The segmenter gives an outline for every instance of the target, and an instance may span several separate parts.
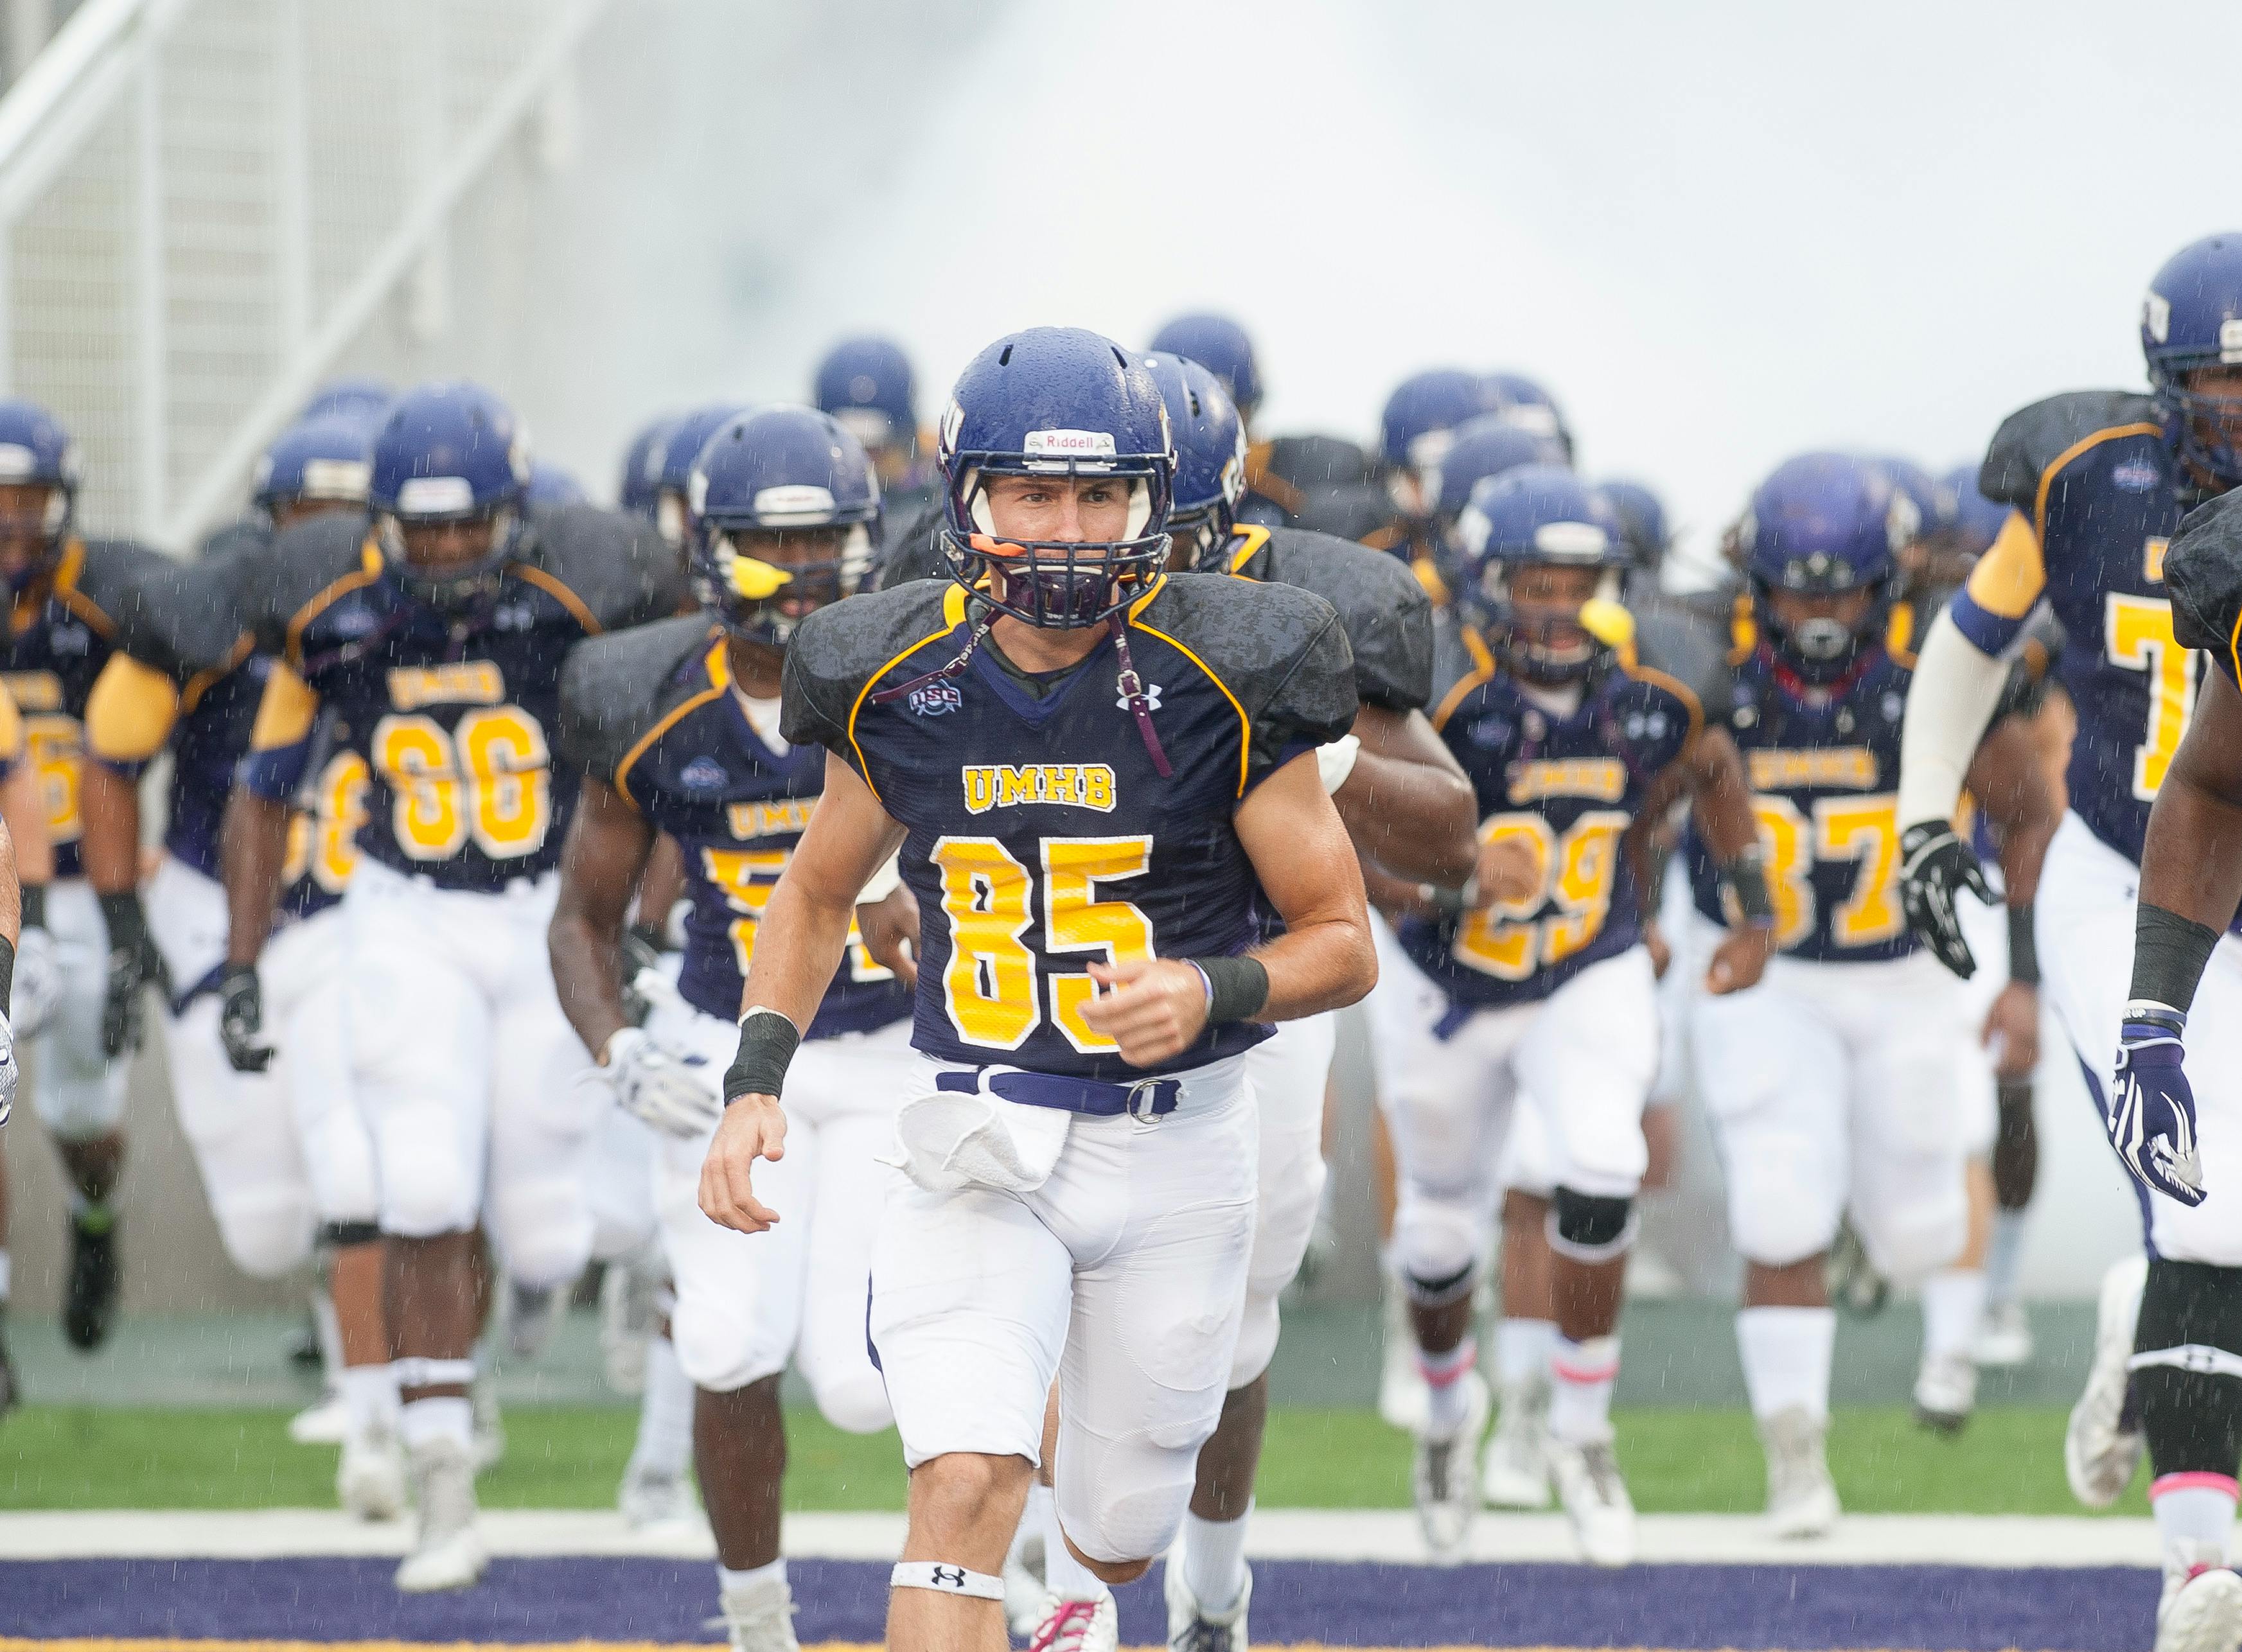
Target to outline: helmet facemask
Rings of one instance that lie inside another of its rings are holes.
[[[1536,684],[1554,685],[1581,680],[1595,671],[1610,654],[1612,645],[1600,634],[1594,614],[1595,606],[1618,604],[1621,570],[1609,565],[1494,558],[1485,563],[1475,599],[1489,645],[1514,675]]]
[[[1786,563],[1780,584],[1755,573],[1752,580],[1755,614],[1771,651],[1781,664],[1808,683],[1825,684],[1841,680],[1882,635],[1890,606],[1891,576],[1862,579],[1851,565],[1822,554]],[[1828,602],[1834,608],[1843,608],[1843,599],[1857,593],[1862,596],[1856,617],[1849,619],[1838,613],[1816,613],[1789,625],[1778,615],[1777,600],[1784,596]]]
[[[705,520],[697,525],[692,546],[691,576],[697,600],[739,641],[783,649],[799,623],[810,614],[854,593],[871,565],[869,529],[863,522],[795,528],[733,527]]]
[[[2173,431],[2180,457],[2195,480],[2220,493],[2242,482],[2242,365],[2197,357],[2181,366],[2152,367],[2151,382],[2168,427]]]
[[[1171,541],[1164,527],[1170,512],[1167,467],[1103,460],[1056,459],[1007,461],[1000,470],[985,465],[958,466],[950,487],[944,548],[957,578],[974,588],[996,610],[1040,628],[1071,629],[1094,626],[1129,606],[1164,569]],[[1016,505],[993,507],[990,490],[1012,477],[1048,480],[1052,493],[1074,494],[1078,513],[1093,508],[1110,515],[1111,504],[1087,497],[1106,487],[1125,490],[1125,515],[1117,537],[1104,540],[1037,538],[998,531],[997,512],[1043,514],[1015,489]]]
[[[502,569],[514,556],[522,523],[516,507],[508,503],[484,512],[404,517],[393,513],[379,513],[375,519],[376,538],[390,574],[408,594],[448,618],[458,618],[496,594]],[[463,554],[450,550],[433,530],[487,527],[484,549]]]
[[[19,595],[56,569],[69,533],[74,502],[71,488],[61,484],[30,481],[0,484],[0,577],[4,577],[10,596]]]

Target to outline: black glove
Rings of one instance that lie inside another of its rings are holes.
[[[271,1045],[258,1042],[263,1017],[260,983],[254,965],[227,964],[221,971],[215,987],[221,1004],[220,1035],[231,1064],[238,1072],[262,1072],[267,1068],[274,1052]]]
[[[147,930],[144,910],[136,892],[104,894],[98,897],[106,928],[109,945],[102,1024],[102,1045],[104,1057],[112,1060],[140,1047],[144,1031],[144,987],[164,979],[162,960]]]
[[[1944,822],[1923,822],[1907,829],[1902,838],[1901,890],[1906,917],[1911,931],[1957,977],[1968,980],[1977,966],[1962,933],[1956,908],[1957,889],[1967,888],[1983,903],[1990,905],[1997,900],[1973,850]]]

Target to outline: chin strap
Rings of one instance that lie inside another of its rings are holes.
[[[1118,611],[1108,620],[1109,630],[1114,641],[1120,666],[1118,686],[1131,713],[1157,773],[1164,779],[1172,776],[1172,768],[1164,751],[1152,722],[1151,704],[1144,692],[1142,680],[1136,669],[1126,637],[1126,622],[1123,611]]]

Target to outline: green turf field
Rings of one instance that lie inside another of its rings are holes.
[[[290,1443],[285,1410],[130,1410],[30,1406],[0,1421],[0,1507],[21,1509],[324,1507],[332,1505],[332,1450]],[[2081,1514],[2065,1488],[2060,1455],[2064,1413],[2055,1407],[2011,1407],[1982,1411],[1958,1440],[1928,1436],[1901,1407],[1841,1410],[1830,1431],[1831,1468],[1847,1508],[1854,1513]],[[1638,1507],[1646,1512],[1751,1513],[1762,1502],[1762,1465],[1748,1416],[1741,1411],[1658,1409],[1620,1413],[1620,1450]],[[1409,1503],[1407,1440],[1366,1411],[1279,1408],[1272,1414],[1259,1500],[1265,1507],[1402,1508]],[[480,1484],[487,1507],[587,1508],[608,1506],[632,1442],[633,1418],[617,1408],[523,1407],[507,1413],[508,1455]],[[809,1413],[792,1414],[789,1508],[836,1511],[901,1509],[904,1480],[893,1434],[856,1438],[836,1431]],[[2145,1514],[2145,1476],[2113,1513]]]

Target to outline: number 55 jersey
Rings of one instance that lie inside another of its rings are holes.
[[[1014,670],[984,636],[951,675],[931,675],[966,656],[980,621],[963,588],[924,580],[848,601],[807,618],[787,652],[784,702],[786,737],[829,749],[854,768],[908,835],[900,865],[923,915],[914,1044],[936,1060],[1125,1083],[1238,1054],[1268,1032],[1250,1022],[1211,1027],[1192,1047],[1153,1069],[1131,1068],[1081,1014],[1094,991],[1087,963],[1242,953],[1261,938],[1260,892],[1232,819],[1251,790],[1286,762],[1346,733],[1358,710],[1347,640],[1331,606],[1303,590],[1205,575],[1165,576],[1126,610],[1126,657],[1143,682],[1144,722],[1117,684],[1124,662],[1111,634],[1077,666],[1039,679]],[[923,678],[909,694],[883,701],[876,693]]]

